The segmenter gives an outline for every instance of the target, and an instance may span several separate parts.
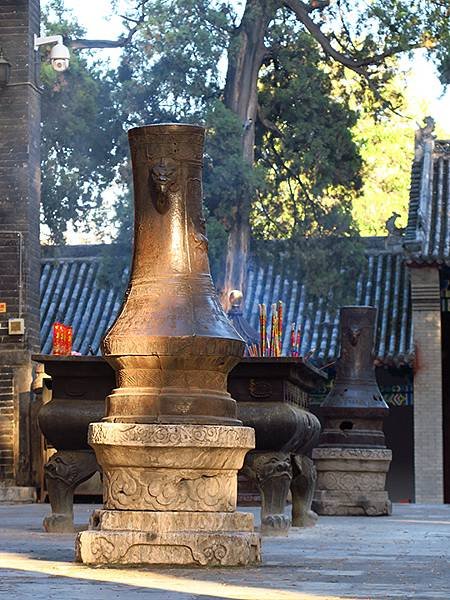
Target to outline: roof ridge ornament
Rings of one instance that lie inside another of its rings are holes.
[[[435,126],[435,120],[430,116],[424,117],[424,124],[422,127],[418,124],[418,128],[415,133],[415,147],[414,162],[420,162],[424,156],[425,148],[426,143],[433,143],[437,136],[434,134]]]
[[[389,250],[395,252],[402,252],[402,240],[405,229],[397,226],[396,221],[401,215],[394,211],[385,223],[385,227],[388,233],[387,237],[385,239],[385,247]]]

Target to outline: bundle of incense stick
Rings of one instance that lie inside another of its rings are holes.
[[[259,347],[258,345],[253,343],[254,344],[248,344],[247,347],[247,355],[250,357],[258,357],[260,356],[260,352]]]
[[[273,303],[271,309],[271,331],[270,335],[269,356],[274,357],[280,357],[282,353],[282,338],[283,322],[282,324],[283,316],[283,309],[282,302],[280,301],[277,303]]]
[[[269,352],[269,356],[276,356],[276,350],[275,346],[276,332],[277,323],[278,319],[277,320],[276,304],[272,304],[271,309],[271,324],[270,335]]]
[[[290,354],[292,357],[296,357],[300,356],[301,340],[301,331],[299,326],[296,333],[296,324],[292,322],[291,326],[290,345]]]
[[[259,356],[263,357],[267,355],[267,338],[266,333],[267,319],[266,304],[259,304],[259,315],[260,333]]]
[[[281,300],[271,305],[270,335],[268,339],[267,324],[267,310],[265,304],[259,304],[259,318],[260,340],[259,346],[252,344],[252,347],[247,346],[248,356],[273,357],[282,357],[283,325],[283,303]]]
[[[277,326],[278,324],[277,333],[278,333],[277,346],[278,356],[281,356],[282,352],[283,329],[283,305],[282,301],[278,301],[277,315],[278,317]]]

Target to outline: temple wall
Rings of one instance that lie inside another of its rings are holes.
[[[9,480],[19,485],[28,485],[30,477],[29,427],[30,401],[30,386],[32,378],[31,353],[39,349],[39,285],[40,263],[39,227],[40,179],[40,94],[37,84],[36,72],[38,67],[34,50],[33,35],[39,33],[39,18],[40,4],[38,0],[0,0],[0,45],[12,66],[9,86],[0,90],[0,303],[5,304],[5,312],[0,312],[0,480]],[[25,329],[23,335],[11,335],[8,330],[8,320],[23,317]]]

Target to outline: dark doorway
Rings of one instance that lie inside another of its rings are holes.
[[[389,416],[385,419],[384,426],[384,430],[386,441],[386,446],[392,450],[393,458],[387,477],[386,487],[391,501],[405,503],[414,502],[414,460],[413,437],[413,406],[390,406]]]

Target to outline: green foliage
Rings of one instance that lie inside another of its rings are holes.
[[[220,221],[227,231],[230,226],[237,206],[242,204],[242,198],[249,204],[254,192],[257,182],[255,171],[243,161],[241,144],[242,132],[242,124],[237,116],[220,101],[214,101],[205,115],[207,130],[207,138],[205,152],[205,168],[204,173],[205,195],[205,202],[210,214]]]
[[[98,64],[89,64],[83,55],[72,53],[69,71],[57,73],[53,70],[44,53],[41,73],[44,88],[42,103],[42,222],[48,227],[50,241],[54,243],[64,243],[64,236],[68,223],[72,223],[74,229],[88,231],[94,229],[104,232],[107,214],[102,195],[115,179],[117,165],[122,158],[118,142],[123,130],[113,99],[115,76],[111,70],[101,70]],[[62,1],[51,2],[49,8],[56,12],[58,23],[53,25],[49,19],[49,10],[42,15],[47,34],[62,33],[70,38],[82,35],[83,31],[62,12]]]
[[[364,263],[363,248],[358,239],[358,228],[352,220],[352,204],[362,184],[360,174],[362,162],[351,132],[358,117],[343,99],[334,97],[332,83],[323,68],[317,46],[308,35],[292,26],[291,19],[277,21],[271,29],[272,60],[261,73],[259,99],[264,118],[272,124],[270,128],[259,126],[257,134],[257,164],[266,176],[252,208],[253,235],[260,240],[274,239],[285,242],[267,246],[274,252],[283,252],[284,260],[307,285],[311,294],[319,296],[330,293],[329,302],[338,303],[348,300],[352,282]],[[258,257],[263,251],[264,244],[258,243]]]
[[[386,235],[385,223],[391,216],[394,211],[402,216],[395,225],[402,227],[406,227],[409,197],[410,177],[410,168],[414,152],[414,130],[417,126],[414,121],[397,116],[393,116],[390,120],[375,121],[371,115],[365,114],[359,120],[354,131],[356,140],[359,146],[364,163],[364,170],[363,174],[364,186],[361,195],[353,201],[353,213],[363,235]]]
[[[385,224],[394,211],[401,216],[395,224],[400,227],[406,227],[409,200],[411,163],[414,155],[414,142],[415,132],[425,116],[430,114],[430,109],[422,99],[406,93],[403,98],[403,105],[399,114],[392,114],[377,118],[364,107],[360,108],[360,115],[357,123],[353,129],[353,134],[363,161],[363,187],[360,194],[353,202],[353,216],[359,227],[362,235],[387,235]],[[407,88],[405,78],[397,75],[391,82],[388,92],[397,95]],[[445,139],[449,134],[437,126],[435,133],[439,139]]]
[[[332,213],[338,219],[340,214],[350,214],[351,202],[361,185],[360,171],[361,161],[357,147],[352,138],[351,129],[356,123],[357,115],[347,104],[334,98],[330,80],[321,68],[320,59],[317,47],[304,32],[295,32],[289,23],[281,23],[271,31],[276,43],[273,47],[273,60],[261,75],[259,100],[264,117],[272,123],[272,129],[259,126],[257,140],[257,164],[266,171],[265,185],[258,195],[258,202],[254,204],[253,216],[256,231],[262,236],[272,235],[276,237],[309,236],[331,233],[335,226],[329,218]],[[346,218],[344,230],[348,223]]]
[[[449,6],[447,0],[372,0],[368,2],[360,0],[339,0],[333,3],[322,13],[321,23],[323,31],[328,33],[332,30],[338,39],[341,49],[355,58],[365,58],[375,55],[381,58],[377,61],[366,61],[373,73],[383,62],[383,58],[410,51],[420,47],[427,48],[440,69],[446,52],[448,56],[450,37],[448,25],[448,19],[450,15]]]
[[[391,202],[405,204],[406,182],[392,166],[409,143],[406,130],[394,128],[386,106],[401,106],[402,92],[391,84],[399,65],[389,57],[422,45],[439,67],[443,82],[450,80],[448,3],[441,0],[374,0],[370,2],[337,0],[322,11],[311,12],[311,17],[332,42],[319,44],[288,10],[290,2],[272,2],[273,17],[265,33],[266,56],[257,80],[260,117],[257,123],[254,168],[247,166],[242,157],[243,122],[224,104],[224,69],[227,53],[244,51],[235,45],[244,38],[235,35],[240,25],[233,2],[198,0],[155,0],[143,4],[144,17],[131,43],[124,48],[117,71],[94,62],[92,53],[72,53],[71,69],[59,76],[44,64],[43,133],[43,219],[51,231],[51,241],[62,242],[67,222],[101,231],[105,221],[117,232],[117,240],[129,244],[131,233],[130,173],[124,131],[131,126],[161,122],[203,122],[208,130],[205,165],[205,203],[207,207],[211,263],[217,280],[223,271],[227,234],[236,218],[237,207],[250,216],[258,256],[262,251],[277,253],[279,248],[303,275],[310,289],[320,294],[332,287],[336,303],[364,261],[354,216],[364,232],[383,232],[370,210],[374,204],[389,217]],[[63,9],[63,0],[52,0],[44,20],[45,30],[73,37],[84,33]],[[358,75],[328,57],[335,49],[358,62]],[[102,204],[102,194],[113,182],[117,188],[113,217]],[[127,19],[139,19],[142,3],[130,1]]]
[[[132,43],[123,54],[121,64],[118,69],[120,81],[120,99],[124,115],[128,115],[126,125],[137,125],[159,122],[197,122],[203,120],[209,104],[219,97],[221,89],[218,65],[227,42],[227,34],[223,27],[227,22],[226,13],[213,7],[213,3],[203,0],[166,1],[157,0],[147,6],[144,22]]]

